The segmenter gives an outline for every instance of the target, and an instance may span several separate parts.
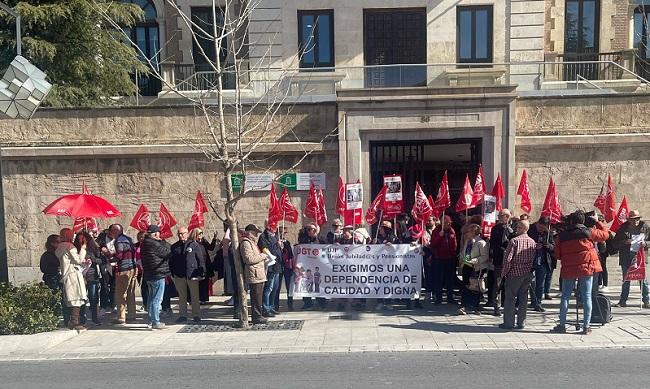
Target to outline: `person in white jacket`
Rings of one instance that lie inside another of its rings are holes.
[[[462,306],[457,313],[463,315],[470,313],[475,313],[479,314],[479,306],[481,291],[476,289],[475,285],[484,281],[490,264],[489,259],[489,244],[481,236],[481,227],[476,224],[470,224],[463,228],[464,234],[462,241],[464,243],[461,247],[459,254],[459,260],[461,269],[462,281],[464,287],[462,293]]]
[[[82,330],[86,329],[79,321],[81,307],[85,305],[88,301],[85,282],[82,272],[82,269],[86,262],[86,245],[83,241],[79,251],[73,244],[74,233],[70,228],[65,228],[60,231],[60,243],[56,249],[55,254],[59,260],[61,272],[61,281],[63,284],[64,302],[70,311],[69,319],[67,325],[68,329]]]

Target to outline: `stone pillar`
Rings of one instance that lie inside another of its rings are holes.
[[[548,52],[544,54],[544,80],[549,81],[555,81],[559,80],[559,64],[555,65],[558,61],[558,52]]]
[[[169,85],[176,86],[175,77],[175,63],[168,61],[162,61],[161,64],[161,73],[164,81],[162,88],[163,91],[170,91]]]
[[[626,49],[621,51],[621,55],[622,59],[620,65],[631,72],[622,71],[622,79],[635,79],[634,73],[636,75],[635,66],[635,60],[637,53],[637,49],[632,48],[630,49]]]

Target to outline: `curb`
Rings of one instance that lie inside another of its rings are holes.
[[[79,332],[75,330],[62,329],[58,329],[53,331],[27,335],[8,335],[0,336],[0,360],[10,357],[11,359],[11,354],[17,354],[15,350],[20,350],[19,354],[28,354],[42,352],[56,346],[61,343],[73,338],[84,332]]]

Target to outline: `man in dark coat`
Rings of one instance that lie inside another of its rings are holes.
[[[619,263],[624,277],[635,259],[639,250],[645,250],[648,246],[647,241],[650,240],[650,228],[645,222],[640,220],[640,213],[636,210],[631,210],[628,214],[627,221],[620,226],[616,232],[613,242],[613,247],[619,251]],[[625,307],[629,295],[630,285],[630,281],[623,282],[619,303],[613,305],[615,306]],[[650,309],[650,296],[648,283],[645,278],[642,282],[642,294],[643,308]],[[640,245],[632,245],[634,239],[640,239]]]
[[[497,225],[492,229],[489,244],[490,259],[495,270],[489,270],[487,278],[488,288],[488,305],[494,305],[494,315],[500,316],[500,303],[501,289],[502,284],[500,275],[502,270],[504,254],[510,240],[514,235],[511,218],[512,216],[509,210],[504,208],[499,212]]]
[[[274,317],[278,312],[275,308],[274,304],[275,296],[280,285],[280,275],[283,273],[282,256],[283,245],[281,244],[277,234],[277,225],[271,224],[267,220],[265,224],[265,230],[260,236],[257,243],[259,249],[264,252],[268,252],[276,258],[275,263],[267,268],[266,281],[263,293],[263,317]]]
[[[554,236],[550,229],[550,218],[543,216],[536,222],[532,225],[528,232],[529,237],[533,239],[536,243],[536,250],[533,265],[535,276],[533,280],[533,284],[534,294],[531,295],[532,304],[535,311],[542,312],[546,312],[542,305],[543,299],[551,299],[549,294],[553,271],[556,265],[554,254]]]
[[[170,273],[169,269],[168,258],[171,252],[169,244],[160,238],[160,228],[156,225],[150,225],[141,245],[141,260],[143,271],[143,281],[147,283],[149,295],[148,306],[148,310],[151,321],[151,325],[153,329],[165,329],[165,324],[160,321],[160,316],[161,304],[165,288],[165,279]]]

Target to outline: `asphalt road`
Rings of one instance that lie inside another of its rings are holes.
[[[98,389],[151,388],[287,388],[374,388],[387,387],[408,388],[556,388],[579,387],[589,388],[628,387],[642,388],[650,386],[648,350],[623,349],[615,350],[591,350],[569,351],[536,351],[462,352],[318,354],[300,354],[205,358],[122,360],[81,360],[0,363],[0,388],[22,389],[27,388],[69,389],[86,388]]]

